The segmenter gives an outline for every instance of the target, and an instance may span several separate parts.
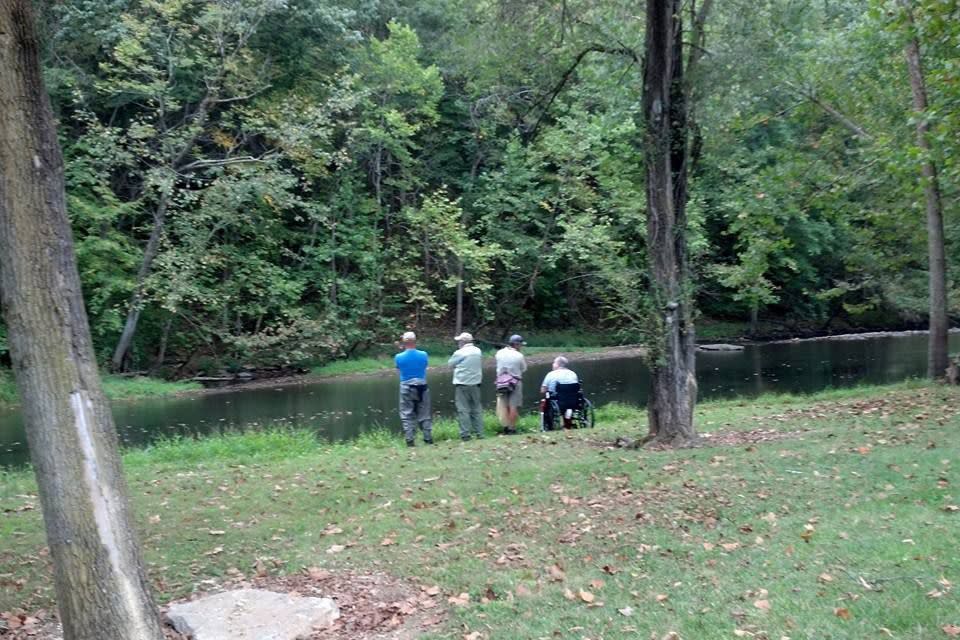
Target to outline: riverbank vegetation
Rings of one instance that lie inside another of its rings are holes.
[[[960,388],[912,384],[827,392],[808,397],[772,397],[704,403],[696,415],[707,446],[690,450],[640,451],[610,448],[617,435],[642,433],[643,412],[625,407],[604,408],[600,427],[587,431],[445,443],[407,450],[394,435],[379,434],[349,445],[321,445],[312,434],[285,430],[163,443],[124,455],[131,493],[154,585],[163,601],[245,578],[326,571],[383,572],[440,588],[441,622],[422,631],[426,637],[459,637],[476,631],[489,639],[553,637],[660,638],[671,632],[703,640],[737,637],[935,638],[959,624],[956,588],[960,575],[954,548],[958,498],[955,488]],[[0,611],[51,606],[49,566],[32,474],[9,471],[0,476],[0,576]]]
[[[173,381],[137,376],[132,377],[112,375],[105,375],[103,379],[104,392],[110,400],[129,400],[177,395],[182,393],[196,391],[202,388],[200,384],[193,382]],[[0,369],[0,408],[11,407],[19,403],[16,386],[12,376],[9,372]]]
[[[318,365],[392,339],[406,326],[450,335],[460,307],[466,327],[495,342],[511,329],[600,329],[614,342],[640,342],[647,303],[643,155],[637,125],[644,29],[635,4],[596,0],[580,2],[298,2],[164,3],[114,0],[44,4],[41,19],[46,74],[64,146],[68,197],[84,289],[99,358],[114,367],[176,377],[249,365]],[[735,321],[805,323],[827,331],[853,327],[920,326],[926,314],[926,247],[919,165],[927,156],[937,159],[945,203],[957,200],[957,162],[956,8],[948,2],[916,2],[911,26],[893,1],[849,0],[824,4],[770,0],[749,11],[715,2],[698,56],[691,136],[689,239],[698,307],[708,316]],[[903,44],[913,34],[920,40],[928,92],[929,151],[918,152]],[[956,271],[960,225],[946,212],[947,266]]]

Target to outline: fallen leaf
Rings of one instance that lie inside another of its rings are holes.
[[[479,640],[484,636],[479,632],[475,631],[463,635],[463,640]]]
[[[670,597],[666,594],[656,594],[655,598],[657,602],[665,602]]]
[[[466,593],[462,593],[456,596],[452,596],[448,598],[448,602],[456,606],[465,606],[469,603],[470,599],[470,594]]]
[[[818,577],[818,581],[825,584],[833,582],[834,580],[833,576],[827,573],[821,573]]]
[[[325,551],[329,554],[335,554],[343,551],[346,547],[343,545],[333,545]]]
[[[431,587],[424,589],[426,595],[433,597],[439,595],[441,591],[440,587],[435,585]]]
[[[946,512],[952,513],[955,512],[960,512],[960,506],[956,505],[947,505],[942,509]]]
[[[761,600],[756,600],[753,604],[755,608],[765,611],[769,611],[771,607],[770,602],[765,599],[759,599]]]
[[[634,611],[632,607],[628,606],[623,608],[618,609],[618,612],[622,615],[626,617],[629,617],[633,615]]]
[[[576,599],[576,595],[569,589],[565,589],[564,594],[563,594],[566,599],[572,601]]]
[[[599,579],[595,579],[590,582],[591,587],[597,590],[598,590],[602,589],[605,585],[604,581]]]
[[[740,547],[740,542],[731,542],[729,543],[722,543],[721,546],[725,551],[734,551]]]
[[[395,545],[396,543],[395,539],[388,537],[382,540],[380,544],[382,546],[388,546]]]
[[[222,546],[217,546],[219,547],[216,547],[212,550],[205,553],[203,554],[206,556],[211,556],[218,555],[224,551],[222,550],[224,550]]]
[[[588,591],[580,590],[578,594],[580,599],[584,602],[588,604],[594,602],[595,598],[594,594]]]
[[[530,589],[524,585],[520,583],[515,590],[515,594],[519,597],[530,597],[533,595]]]
[[[332,575],[329,571],[322,569],[318,567],[311,567],[306,570],[308,574],[311,579],[319,581],[328,578]]]
[[[609,575],[614,575],[618,573],[619,571],[620,570],[610,565],[604,565],[602,568],[603,572]]]
[[[835,608],[833,614],[842,619],[847,620],[851,619],[851,614],[849,610],[845,608]]]
[[[548,572],[551,581],[558,582],[564,581],[565,577],[565,572],[557,565],[555,564],[548,567]]]
[[[948,624],[941,627],[941,628],[944,633],[949,636],[954,637],[960,636],[960,626],[952,624]]]

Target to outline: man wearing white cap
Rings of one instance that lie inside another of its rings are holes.
[[[480,349],[473,344],[474,340],[470,333],[464,332],[454,338],[459,347],[449,359],[449,364],[454,366],[453,381],[455,392],[455,405],[457,410],[461,440],[466,441],[471,439],[471,431],[476,438],[483,438],[483,423],[480,387],[482,380],[482,354]]]
[[[422,429],[424,444],[433,444],[432,431],[431,399],[426,377],[428,354],[416,348],[416,337],[415,332],[409,331],[404,333],[401,339],[404,350],[395,356],[395,363],[400,375],[399,412],[407,446],[414,447],[417,424]]]

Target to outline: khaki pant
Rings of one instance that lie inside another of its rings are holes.
[[[477,438],[483,438],[483,423],[480,385],[455,385],[455,405],[457,410],[461,439],[468,440],[472,432]]]

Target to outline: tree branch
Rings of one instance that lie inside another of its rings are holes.
[[[535,137],[538,130],[549,111],[552,105],[563,90],[578,67],[589,53],[602,53],[629,57],[635,63],[641,62],[640,57],[634,50],[624,46],[610,47],[594,44],[584,49],[577,55],[572,63],[564,72],[552,90],[548,93],[549,97],[543,109],[534,124],[524,136],[525,142],[529,142]]]

